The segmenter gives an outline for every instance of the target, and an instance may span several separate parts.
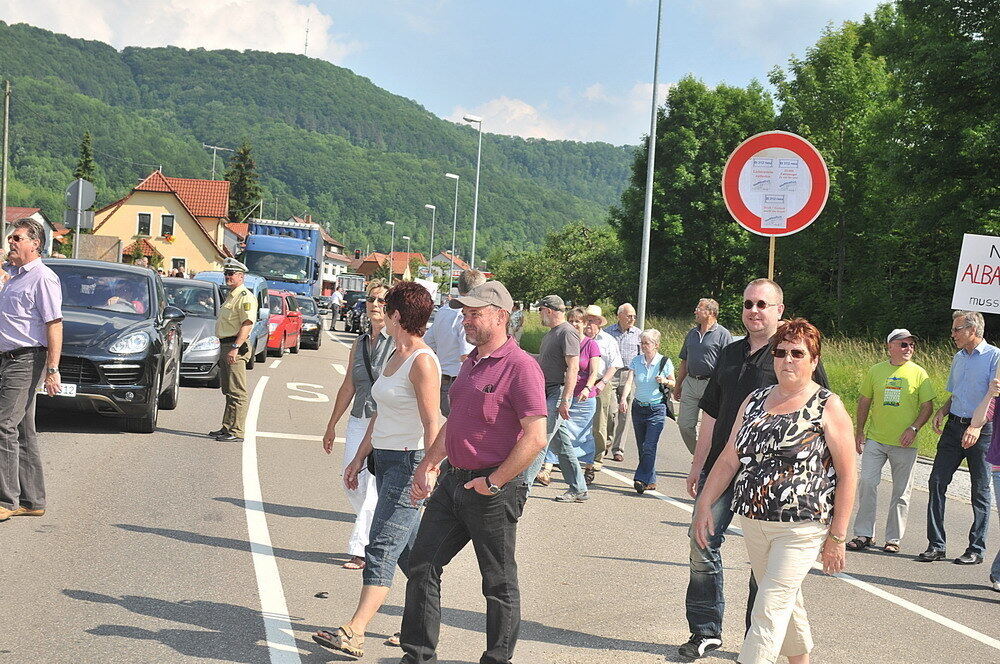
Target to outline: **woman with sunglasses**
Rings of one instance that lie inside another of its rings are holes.
[[[752,611],[751,624],[737,660],[743,664],[761,664],[775,662],[780,653],[792,664],[807,664],[813,644],[800,587],[820,552],[825,573],[834,574],[844,570],[846,536],[855,496],[856,462],[851,420],[840,398],[811,379],[821,354],[821,334],[812,324],[801,318],[782,322],[770,344],[778,383],[752,392],[743,403],[725,448],[713,468],[697,500],[692,527],[697,544],[705,548],[714,529],[710,506],[729,486],[735,474],[732,510],[742,518],[741,526],[758,589]]]
[[[400,281],[385,294],[385,327],[395,343],[395,351],[370,389],[376,407],[358,451],[343,473],[347,489],[355,490],[369,454],[373,456],[377,498],[366,548],[362,590],[355,612],[348,622],[332,630],[321,630],[313,635],[313,640],[325,647],[356,657],[362,657],[366,627],[384,602],[392,584],[397,563],[406,575],[409,568],[409,553],[418,530],[421,502],[414,503],[410,497],[413,474],[424,455],[424,447],[437,437],[439,429],[441,370],[439,360],[422,338],[433,307],[430,292],[415,281]],[[389,641],[398,646],[398,635]]]
[[[322,444],[325,452],[331,455],[336,434],[334,430],[349,407],[350,413],[345,434],[345,445],[341,473],[353,461],[376,408],[371,394],[372,386],[395,347],[395,342],[385,329],[385,295],[388,290],[383,280],[377,279],[368,283],[365,304],[368,318],[371,323],[371,331],[357,338],[351,349],[348,361],[349,370],[337,394]],[[351,557],[342,567],[358,571],[365,567],[365,548],[368,542],[371,522],[377,498],[374,476],[364,466],[358,473],[356,489],[344,487],[349,501],[356,514],[356,520],[348,542],[348,553]]]

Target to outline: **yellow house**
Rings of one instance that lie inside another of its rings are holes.
[[[159,171],[155,171],[123,198],[95,212],[94,234],[115,237],[122,241],[124,261],[131,262],[136,251],[150,258],[151,265],[162,259],[161,267],[167,272],[177,269],[192,273],[204,270],[219,269],[228,252],[224,248],[225,223],[228,216],[229,182],[224,180],[204,180],[166,177]]]

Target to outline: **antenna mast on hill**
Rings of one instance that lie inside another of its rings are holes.
[[[305,33],[305,38],[304,55],[307,55],[308,51],[308,40],[310,20],[307,17],[307,21]]]

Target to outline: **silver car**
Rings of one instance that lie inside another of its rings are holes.
[[[218,365],[220,357],[220,340],[215,334],[215,326],[221,304],[221,295],[218,285],[207,281],[178,278],[163,278],[168,303],[184,311],[186,315],[181,327],[182,341],[182,353],[181,374],[183,378],[204,383],[213,388],[221,387],[221,380]]]

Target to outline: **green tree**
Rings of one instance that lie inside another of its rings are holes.
[[[262,193],[256,168],[256,163],[251,153],[251,146],[249,141],[244,141],[231,158],[224,178],[230,182],[230,196],[229,209],[230,219],[237,221],[242,221],[247,218],[260,203]]]
[[[96,175],[96,164],[93,158],[92,139],[90,132],[86,131],[83,135],[79,148],[77,163],[73,172],[74,179],[83,179],[93,183]]]

